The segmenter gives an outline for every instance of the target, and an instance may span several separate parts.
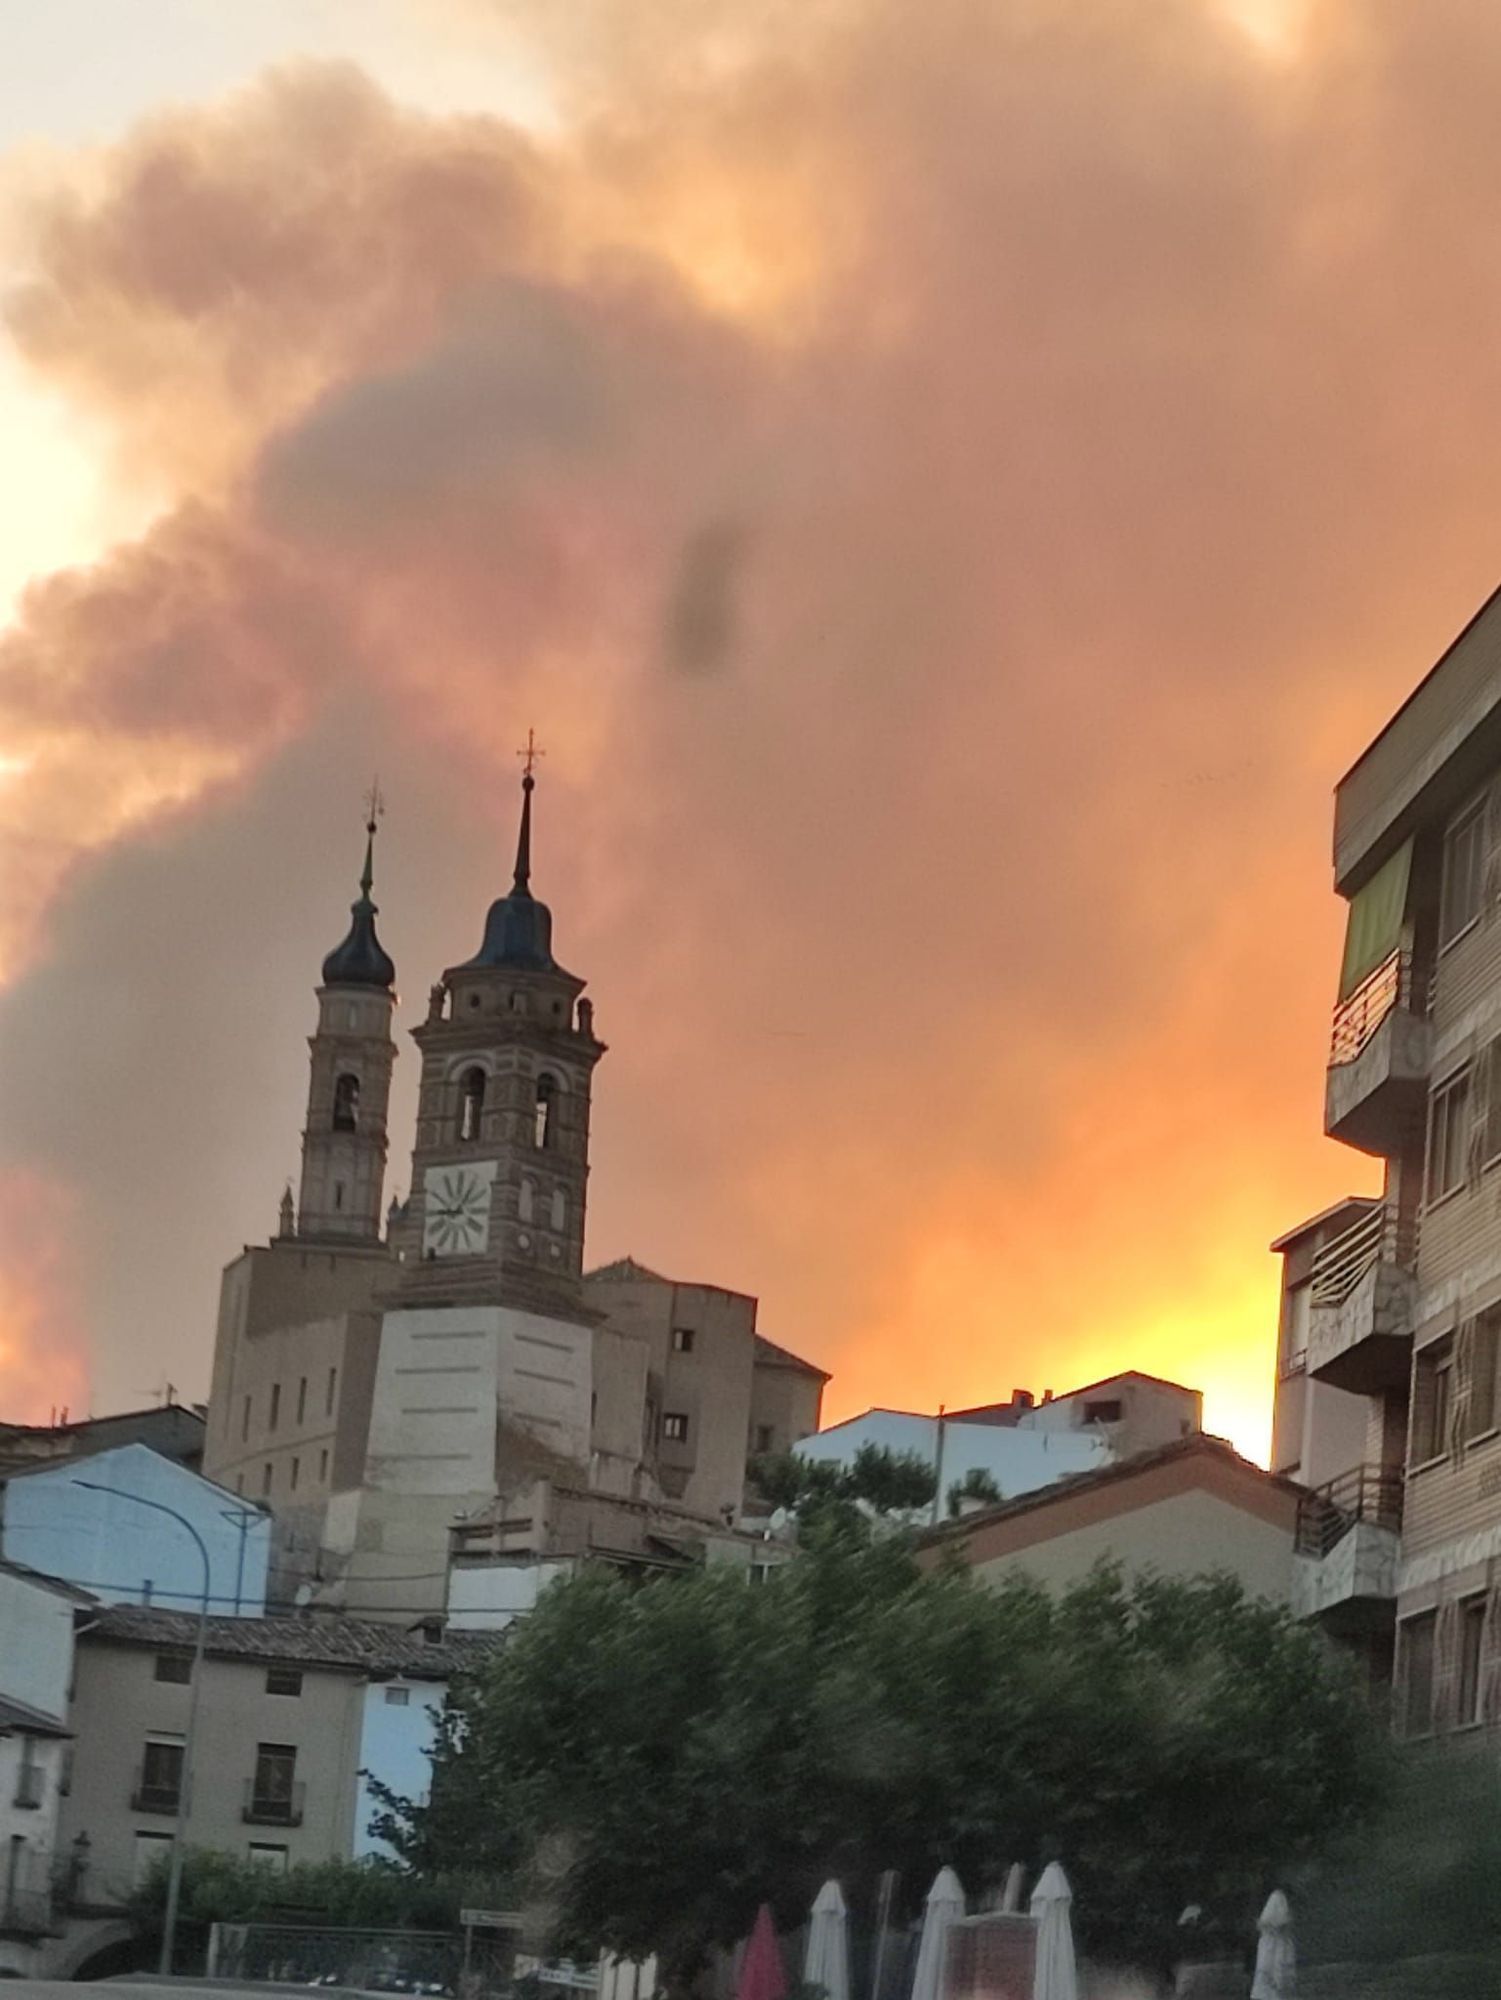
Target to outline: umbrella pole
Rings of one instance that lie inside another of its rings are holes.
[[[873,1955],[870,2000],[881,2000],[883,1971],[891,1908],[897,1879],[897,1871],[887,1870],[882,1872],[878,1894],[876,1939]]]

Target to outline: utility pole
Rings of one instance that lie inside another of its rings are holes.
[[[159,1970],[162,1977],[171,1977],[186,1838],[189,1819],[211,1582],[209,1554],[200,1534],[186,1516],[170,1506],[104,1483],[75,1478],[70,1482],[80,1487],[112,1495],[169,1516],[190,1535],[198,1551],[202,1567],[202,1585],[193,1660],[188,1717],[170,1858]]]
[[[945,1405],[940,1404],[938,1412],[934,1470],[935,1478],[935,1490],[932,1505],[931,1517],[932,1525],[937,1526],[941,1518],[942,1478],[945,1442]]]

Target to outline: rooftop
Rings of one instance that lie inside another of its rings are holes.
[[[377,1677],[403,1676],[419,1679],[443,1679],[475,1667],[504,1642],[504,1634],[446,1631],[436,1641],[394,1625],[322,1613],[261,1618],[210,1617],[207,1621],[206,1652],[213,1657],[364,1673]],[[110,1643],[159,1649],[192,1649],[196,1636],[198,1615],[153,1607],[122,1605],[103,1608],[80,1624],[79,1637],[85,1643]]]
[[[0,1694],[0,1735],[12,1734],[45,1735],[62,1738],[71,1736],[72,1732],[56,1718],[10,1697]]]

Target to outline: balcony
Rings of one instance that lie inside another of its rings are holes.
[[[180,1798],[180,1780],[176,1778],[148,1778],[138,1770],[136,1783],[131,1793],[131,1808],[136,1812],[171,1816],[177,1814]]]
[[[1327,1135],[1362,1151],[1384,1157],[1394,1156],[1423,1119],[1431,1057],[1431,1027],[1424,1010],[1425,997],[1408,953],[1396,950],[1377,966],[1335,1010],[1326,1083],[1325,1128]]]
[[[254,1778],[245,1781],[242,1822],[249,1825],[288,1827],[297,1827],[302,1824],[305,1786],[302,1782],[294,1782],[290,1787],[280,1788],[275,1796],[270,1796],[258,1786]]]
[[[1373,1395],[1402,1386],[1408,1379],[1415,1293],[1416,1231],[1389,1204],[1377,1202],[1349,1228],[1318,1249],[1313,1262],[1306,1369],[1309,1375],[1352,1393]]]
[[[1335,1627],[1382,1626],[1394,1618],[1404,1479],[1399,1469],[1363,1465],[1308,1493],[1300,1503],[1296,1532],[1292,1606],[1295,1617],[1324,1619]]]

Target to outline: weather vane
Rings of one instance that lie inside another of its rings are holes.
[[[529,728],[527,745],[514,753],[524,761],[524,777],[528,779],[532,778],[536,760],[547,753],[536,743],[534,730]]]
[[[378,819],[384,815],[385,803],[380,787],[378,776],[374,776],[364,798],[367,816],[367,831],[373,836]]]

